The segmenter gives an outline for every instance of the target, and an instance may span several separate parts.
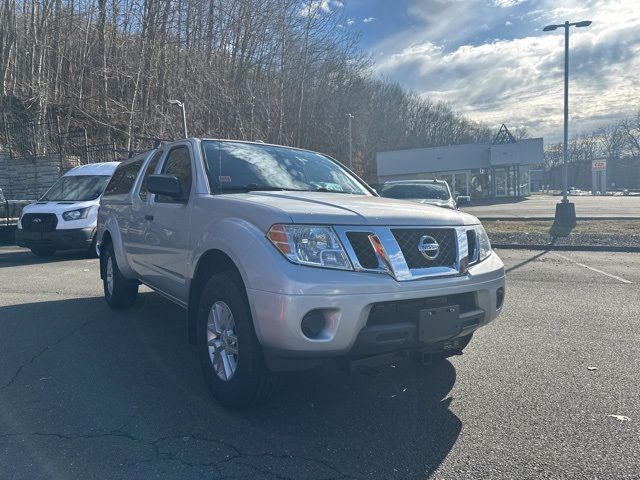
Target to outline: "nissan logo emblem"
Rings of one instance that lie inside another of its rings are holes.
[[[41,223],[42,221],[42,219],[37,217],[32,219],[32,223]]]
[[[435,260],[438,256],[440,252],[440,247],[437,241],[433,237],[428,235],[423,235],[420,239],[418,243],[418,250],[426,259],[431,260]]]

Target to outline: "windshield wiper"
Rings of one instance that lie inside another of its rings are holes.
[[[307,190],[302,190],[284,187],[268,185],[262,185],[254,183],[252,183],[242,186],[223,186],[219,187],[218,191],[235,191],[240,192],[263,191],[305,191]]]
[[[251,184],[248,184],[243,187],[246,192],[257,191],[280,191],[287,190],[283,187],[274,186],[268,185],[262,185],[254,183],[249,183]]]
[[[280,186],[264,185],[253,183],[242,186],[221,186],[218,190],[222,192],[236,191],[239,192],[264,191],[285,191],[308,192],[336,193],[353,194],[352,192],[341,191],[328,189],[324,187],[320,187],[315,189],[298,189]]]

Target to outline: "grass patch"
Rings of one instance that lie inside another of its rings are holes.
[[[593,234],[616,235],[640,235],[640,220],[589,220],[587,221],[578,221],[577,225],[570,231],[570,234]],[[542,220],[538,221],[486,221],[482,223],[488,233],[540,233],[549,234],[553,225],[553,220]]]

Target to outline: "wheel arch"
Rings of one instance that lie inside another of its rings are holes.
[[[228,273],[234,276],[237,280],[242,288],[243,293],[246,298],[246,292],[245,283],[239,268],[231,257],[226,253],[219,249],[213,248],[203,253],[198,260],[190,286],[188,301],[188,335],[189,343],[197,345],[197,313],[200,296],[208,278],[215,274],[224,273]]]

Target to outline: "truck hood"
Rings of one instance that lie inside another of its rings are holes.
[[[451,226],[475,224],[479,223],[476,217],[458,211],[425,204],[421,204],[381,197],[323,192],[257,192],[238,194],[243,200],[258,203],[262,206],[279,210],[289,216],[293,223],[308,224],[403,226],[410,225],[444,225]]]

